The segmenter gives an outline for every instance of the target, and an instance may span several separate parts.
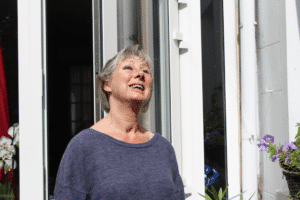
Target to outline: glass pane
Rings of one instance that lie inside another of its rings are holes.
[[[94,123],[91,121],[86,121],[85,123],[84,121],[85,128],[87,128],[91,127]]]
[[[81,116],[81,104],[71,104],[71,121],[76,121],[80,120]]]
[[[169,51],[168,34],[169,36],[168,27],[168,1],[153,1],[154,33],[153,32],[154,42],[154,64],[155,68],[154,72],[156,88],[156,99],[155,97],[156,105],[156,119],[160,119],[156,127],[157,131],[159,131],[162,135],[162,136],[171,141],[171,136],[170,132],[171,128],[170,111],[170,86],[169,79],[170,81],[169,72],[170,69],[169,64]]]
[[[202,62],[203,84],[203,94],[204,128],[204,137],[205,145],[204,143],[205,155],[205,171],[206,177],[205,184],[210,190],[212,185],[218,192],[221,187],[223,191],[227,185],[227,179],[226,153],[225,149],[226,145],[226,137],[224,119],[225,114],[224,99],[224,70],[223,47],[223,14],[222,7],[223,9],[222,1],[217,1],[201,0],[202,16],[201,14],[202,48]]]
[[[1,91],[0,98],[1,120],[0,124],[1,130],[1,135],[0,137],[4,136],[9,137],[6,131],[16,123],[19,123],[19,98],[18,88],[19,82],[18,53],[18,15],[17,0],[11,1],[0,1],[0,85]],[[16,154],[12,157],[16,162],[16,169],[12,170],[12,173],[18,175],[11,178],[16,183],[16,189],[18,192],[20,188],[18,183],[20,182],[19,177],[20,170],[19,153],[19,148],[16,148]],[[5,181],[4,170],[1,166],[0,172],[3,176],[2,180]],[[19,194],[17,193],[15,197],[10,197],[13,199],[19,199]]]
[[[71,125],[71,132],[72,136],[74,136],[80,132],[82,130],[86,128],[83,126],[83,122],[81,121],[77,121],[79,122],[72,122]]]
[[[83,67],[82,68],[82,73],[83,75],[82,80],[83,84],[92,84],[93,79],[92,76],[93,70],[92,72],[92,67],[90,66],[85,66]]]
[[[49,187],[49,195],[53,197],[54,187],[59,166],[63,154],[68,144],[74,135],[83,129],[81,127],[82,108],[80,104],[82,100],[81,86],[84,80],[90,83],[92,89],[93,85],[90,80],[93,76],[89,70],[85,70],[82,66],[90,66],[92,70],[93,56],[93,30],[92,3],[100,1],[95,1],[63,1],[46,1],[46,22],[47,45],[47,61],[47,76],[49,89],[47,90],[48,108],[47,106],[49,128],[48,135],[49,142],[48,143]],[[101,46],[97,51],[97,55],[101,54]],[[103,29],[99,27],[99,31]]]
[[[92,97],[93,99],[92,94],[92,85],[83,85],[82,88],[83,88],[82,93],[82,102],[86,103],[88,102],[92,102]]]
[[[82,118],[84,121],[88,121],[92,120],[92,116],[93,112],[92,108],[92,104],[83,104],[82,107],[83,110],[82,111],[83,113]]]
[[[74,122],[72,122],[71,125],[71,134],[74,135],[76,134],[76,131],[78,127],[78,123]]]
[[[72,85],[71,88],[71,94],[70,99],[71,97],[70,101],[75,103],[76,101],[77,103],[81,101],[81,92],[80,87],[81,89],[80,85]]]
[[[117,2],[118,18],[118,51],[122,50],[124,48],[128,45],[131,45],[140,44],[140,42],[138,36],[138,4],[136,0],[118,0]]]
[[[71,84],[79,84],[80,82],[80,67],[71,67],[70,70],[70,80]]]

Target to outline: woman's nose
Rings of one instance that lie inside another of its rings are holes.
[[[141,71],[137,73],[136,78],[143,78],[144,77],[144,73],[145,72]]]

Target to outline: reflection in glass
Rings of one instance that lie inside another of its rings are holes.
[[[160,119],[158,124],[157,124],[156,128],[162,135],[162,136],[171,141],[171,126],[170,109],[171,111],[170,102],[170,79],[169,48],[169,34],[168,27],[169,29],[168,20],[168,1],[159,0],[161,1],[153,1],[154,33],[153,35],[154,39],[154,51],[155,81],[157,81],[156,87],[157,89],[156,108],[161,112],[156,112],[156,118]]]
[[[204,129],[205,166],[206,184],[210,189],[212,184],[217,191],[222,187],[223,191],[226,188],[227,184],[226,147],[226,139],[224,113],[225,115],[224,98],[224,70],[223,47],[223,15],[222,11],[223,5],[223,1],[205,0],[201,0],[201,7],[202,9],[201,14],[202,44],[203,95]]]

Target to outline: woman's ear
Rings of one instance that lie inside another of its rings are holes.
[[[111,87],[110,89],[109,82],[108,81],[104,81],[103,84],[103,90],[107,92],[107,93],[111,92]]]

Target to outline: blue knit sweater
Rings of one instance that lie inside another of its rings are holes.
[[[171,144],[164,138],[156,133],[148,142],[139,144],[132,144],[123,142],[93,129],[85,129],[78,134],[70,141],[61,161],[57,176],[54,194],[55,200],[73,200],[78,199],[83,200],[87,199],[98,200],[124,200],[184,200],[184,190],[182,180],[179,174],[178,167],[174,150]]]

